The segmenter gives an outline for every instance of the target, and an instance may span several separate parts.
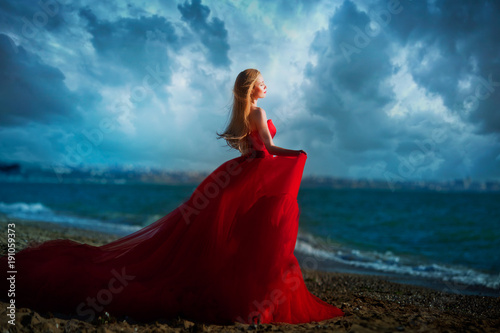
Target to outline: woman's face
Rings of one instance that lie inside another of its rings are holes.
[[[253,96],[253,99],[257,100],[257,99],[265,97],[267,92],[267,87],[264,82],[264,80],[261,74],[259,74],[255,83],[252,96]]]

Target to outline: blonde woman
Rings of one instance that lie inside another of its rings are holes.
[[[238,74],[233,91],[233,105],[230,123],[224,133],[219,136],[225,139],[230,147],[237,149],[243,154],[258,151],[262,151],[267,152],[273,155],[290,156],[296,156],[302,153],[307,154],[302,150],[292,150],[279,147],[274,145],[270,131],[267,124],[267,119],[265,111],[256,105],[259,98],[265,98],[267,91],[267,87],[261,74],[257,69],[248,69]],[[250,136],[251,133],[259,134],[255,136]]]
[[[307,290],[298,262],[293,253],[298,231],[299,211],[297,196],[307,155],[303,150],[290,150],[274,145],[275,127],[262,108],[257,107],[257,100],[266,96],[267,88],[261,74],[256,69],[247,69],[239,74],[234,85],[234,100],[230,122],[219,138],[224,138],[229,146],[241,152],[240,156],[223,163],[200,183],[189,199],[168,214],[143,229],[103,246],[92,246],[68,240],[52,240],[37,246],[31,246],[16,254],[16,266],[20,268],[15,281],[16,307],[27,306],[39,310],[69,313],[84,320],[93,321],[106,312],[118,318],[127,316],[137,320],[154,320],[181,317],[200,322],[220,324],[245,323],[303,323],[323,320],[343,315],[342,311],[318,298]],[[0,275],[3,290],[8,290],[7,257],[1,257],[0,261],[3,266]]]

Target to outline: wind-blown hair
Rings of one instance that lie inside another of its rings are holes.
[[[255,83],[260,73],[257,69],[247,69],[241,72],[240,72],[235,81],[233,92],[233,102],[230,122],[225,130],[222,134],[217,133],[218,138],[224,138],[228,146],[238,150],[243,154],[248,153],[249,147],[247,137],[250,132],[250,129],[248,117],[250,113],[252,100],[252,94]]]

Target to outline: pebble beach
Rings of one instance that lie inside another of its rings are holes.
[[[3,291],[0,309],[0,322],[1,332],[236,332],[246,331],[261,332],[267,331],[284,332],[421,332],[497,332],[500,325],[500,297],[476,295],[466,295],[453,288],[443,291],[412,285],[392,282],[380,276],[319,271],[302,268],[303,277],[309,290],[318,297],[340,308],[345,312],[345,316],[324,321],[299,324],[261,324],[251,325],[238,323],[223,326],[191,321],[185,318],[159,319],[153,322],[138,322],[128,318],[116,318],[111,315],[97,318],[92,322],[86,322],[66,314],[43,312],[21,307],[16,309],[15,326],[8,323],[6,295]],[[97,246],[111,242],[120,236],[79,229],[46,222],[29,221],[17,219],[9,219],[8,223],[16,223],[16,250],[19,251],[29,245],[53,239],[69,239],[79,242]],[[1,222],[0,254],[5,255],[7,251],[7,220]]]

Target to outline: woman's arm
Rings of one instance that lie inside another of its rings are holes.
[[[290,156],[297,156],[303,153],[307,155],[304,150],[294,150],[282,148],[274,145],[272,138],[267,125],[267,117],[265,111],[261,108],[256,108],[250,115],[250,120],[254,123],[263,142],[265,146],[269,153],[273,155]]]

